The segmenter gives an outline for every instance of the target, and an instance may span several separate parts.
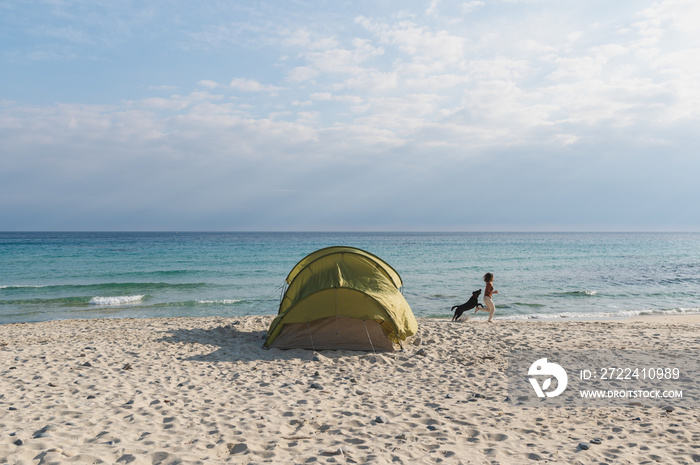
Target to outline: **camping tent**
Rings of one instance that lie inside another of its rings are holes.
[[[288,348],[369,350],[394,350],[394,346],[417,332],[417,322],[408,304],[401,293],[402,281],[398,273],[383,260],[368,252],[352,247],[336,246],[318,250],[306,256],[293,267],[286,279],[287,288],[281,300],[278,315],[270,325],[264,347]]]

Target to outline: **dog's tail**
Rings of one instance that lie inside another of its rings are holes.
[[[450,310],[454,312],[456,308],[460,307],[457,305],[458,306],[454,306],[451,308],[452,309]]]

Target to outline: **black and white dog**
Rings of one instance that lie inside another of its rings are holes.
[[[478,299],[482,291],[480,289],[473,292],[471,297],[468,301],[461,305],[451,307],[451,310],[454,311],[454,315],[451,321],[457,321],[462,315],[466,311],[477,308],[484,308],[483,305],[478,302]]]

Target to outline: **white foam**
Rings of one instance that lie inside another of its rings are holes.
[[[563,319],[584,320],[597,319],[626,318],[645,315],[689,315],[700,314],[700,308],[679,308],[670,310],[624,310],[612,312],[566,312],[546,314],[547,313],[496,316],[502,320],[558,320]]]
[[[97,305],[120,305],[130,303],[137,302],[143,299],[145,295],[135,295],[131,296],[125,296],[103,297],[93,297],[89,302],[90,304]]]
[[[237,303],[243,301],[239,299],[223,299],[221,300],[199,300],[198,303],[201,304],[220,304],[229,305]]]
[[[0,289],[6,289],[25,288],[37,288],[46,287],[48,286],[38,285],[0,285]]]

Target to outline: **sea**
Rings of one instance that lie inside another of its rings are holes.
[[[465,302],[475,290],[484,288],[483,274],[494,273],[496,319],[509,320],[613,319],[641,315],[677,315],[700,314],[700,233],[603,233],[367,232],[0,232],[0,324],[76,319],[276,315],[284,287],[284,281],[291,268],[306,255],[325,246],[340,245],[358,247],[381,257],[402,275],[404,285],[402,293],[418,318],[450,318],[452,306]],[[487,318],[486,312],[473,318]]]

